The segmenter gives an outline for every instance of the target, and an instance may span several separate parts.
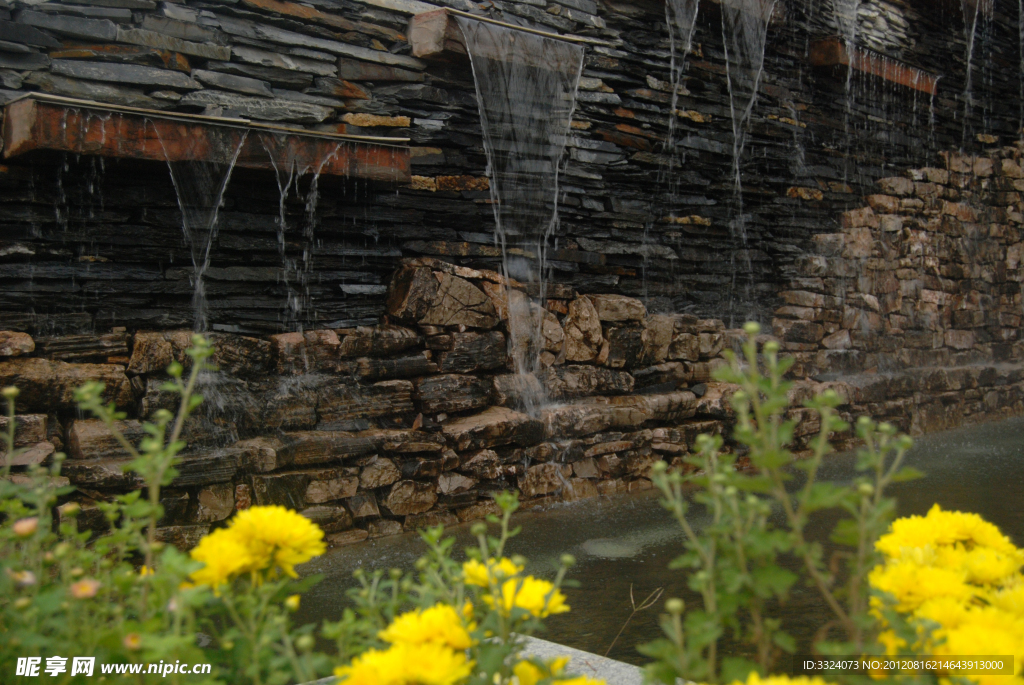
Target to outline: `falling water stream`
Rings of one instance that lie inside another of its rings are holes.
[[[560,163],[567,143],[583,61],[583,48],[578,44],[524,32],[459,16],[459,22],[471,60],[478,102],[496,228],[495,240],[502,252],[502,275],[528,283],[539,304],[506,287],[511,354],[517,374],[535,373],[539,368],[543,342],[544,301],[546,296],[546,254],[558,221],[557,203]],[[542,397],[523,397],[525,410],[538,406]]]
[[[748,275],[751,271],[743,198],[741,164],[746,142],[746,127],[752,113],[763,73],[765,50],[769,25],[777,0],[723,0],[721,5],[723,41],[727,64],[727,77],[733,137],[732,156],[732,172],[734,188],[734,217],[730,224],[734,236],[739,238],[741,245],[740,253],[745,262],[742,266]],[[732,267],[733,279],[732,291],[735,298],[735,283],[739,267],[734,263],[738,254],[734,250]],[[734,317],[735,313],[731,311],[729,316]]]
[[[212,248],[216,240],[218,214],[237,159],[248,132],[244,130],[224,127],[207,129],[203,136],[181,137],[179,141],[189,146],[184,152],[176,150],[173,157],[159,134],[159,128],[154,127],[163,149],[182,214],[182,224],[185,240],[189,247],[193,264],[193,296],[194,328],[198,331],[208,331],[208,305],[205,287],[205,274],[210,264]]]

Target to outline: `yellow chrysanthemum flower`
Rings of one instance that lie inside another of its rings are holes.
[[[926,516],[909,516],[894,521],[890,532],[876,541],[876,549],[889,558],[899,557],[903,548],[951,545],[960,542],[970,549],[976,546],[985,547],[1010,556],[1018,555],[1022,552],[995,526],[976,514],[954,511],[945,511],[936,503]]]
[[[474,662],[467,659],[464,652],[455,650],[438,643],[427,643],[416,645],[398,643],[383,651],[371,649],[353,659],[350,665],[336,668],[333,673],[347,685],[453,685],[467,678],[471,673]]]
[[[1022,662],[1024,655],[1024,621],[1004,612],[988,609],[976,613],[973,619],[953,629],[941,631],[942,643],[934,647],[933,652],[939,656],[970,655],[1001,655],[1014,656],[1014,677],[1003,675],[970,675],[969,679],[981,685],[1008,685],[1012,682],[1021,682]]]
[[[508,614],[514,608],[522,609],[539,618],[554,614],[567,612],[571,609],[565,602],[566,597],[549,582],[529,576],[521,579],[514,578],[504,581],[501,586],[501,598],[498,609]],[[491,607],[495,607],[495,599],[490,595],[485,595],[483,599]]]
[[[191,574],[191,581],[198,585],[207,585],[217,591],[219,587],[231,582],[236,577],[254,570],[254,558],[249,548],[236,534],[233,530],[229,529],[219,529],[201,539],[199,543],[190,553],[192,559],[205,563],[204,567]]]
[[[562,673],[569,661],[569,657],[559,657],[547,662],[541,667],[530,661],[520,661],[513,668],[513,672],[519,685],[535,685],[541,680],[548,677],[556,677]]]
[[[463,563],[463,570],[464,582],[469,585],[474,585],[482,587],[489,587],[491,580],[501,581],[517,575],[523,571],[523,567],[517,565],[509,559],[504,557],[498,560],[492,558],[488,560],[486,565],[478,560],[472,559]]]
[[[230,530],[248,549],[258,569],[279,569],[287,575],[294,578],[298,576],[293,567],[323,553],[326,548],[323,538],[323,531],[314,523],[300,514],[281,506],[253,506],[239,512],[230,524]]]
[[[869,573],[868,579],[871,586],[883,592],[891,594],[897,601],[897,610],[903,612],[912,612],[929,599],[940,597],[953,597],[966,602],[978,592],[967,583],[965,572],[958,570],[922,565],[912,560],[901,560],[877,566]]]
[[[472,646],[473,641],[458,612],[450,605],[439,603],[427,609],[407,612],[395,618],[389,626],[377,635],[383,640],[392,643],[401,643],[413,645],[431,643],[442,644],[457,650],[464,650]]]
[[[745,685],[831,685],[826,681],[820,677],[798,676],[772,675],[765,677],[760,677],[756,671],[752,671],[745,682]],[[745,681],[735,681],[732,685],[740,685]]]
[[[1014,580],[1013,584],[992,594],[989,598],[993,606],[1001,610],[1018,617],[1024,618],[1024,578],[1017,576]]]

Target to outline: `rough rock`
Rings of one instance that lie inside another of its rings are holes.
[[[556,400],[572,399],[597,394],[619,394],[632,392],[634,387],[634,379],[629,373],[598,367],[582,365],[566,365],[547,368],[537,375],[549,398]]]
[[[48,436],[48,416],[44,414],[20,414],[15,416],[15,427],[14,444],[16,448],[35,444],[46,440]],[[0,435],[6,436],[9,431],[9,418],[5,415],[0,417]]]
[[[568,304],[568,312],[564,320],[565,344],[565,357],[568,362],[590,362],[596,358],[603,342],[603,336],[598,313],[590,299],[581,296]]]
[[[359,477],[360,487],[366,490],[370,490],[389,485],[398,481],[401,477],[400,471],[390,459],[374,455],[362,468]]]
[[[609,294],[587,295],[594,306],[600,321],[611,322],[644,321],[647,317],[646,308],[640,300],[622,295]]]
[[[411,480],[403,480],[392,485],[382,503],[392,514],[398,516],[423,513],[429,510],[437,500],[437,494],[434,484],[424,483]]]
[[[519,479],[519,487],[524,497],[530,498],[557,492],[570,485],[568,481],[572,474],[572,468],[568,465],[549,463],[535,465],[528,468],[525,475]]]
[[[422,336],[410,329],[398,326],[385,324],[373,328],[365,327],[357,329],[353,332],[347,333],[341,341],[337,352],[338,356],[343,358],[356,357],[369,357],[373,356],[388,357],[416,346],[422,343]]]
[[[490,404],[492,384],[489,380],[470,375],[456,374],[448,374],[420,379],[417,383],[416,396],[424,413],[432,414],[441,413],[454,413],[482,408]]]
[[[97,381],[106,385],[102,395],[104,401],[113,401],[118,407],[125,407],[133,401],[134,397],[131,385],[122,366],[106,364],[73,364],[36,358],[13,358],[6,361],[0,361],[0,387],[12,385],[19,387],[20,393],[17,402],[18,409],[30,411],[50,411],[58,409],[71,409],[75,407],[74,391],[88,381]]]
[[[458,469],[462,473],[468,474],[479,480],[491,480],[500,477],[502,472],[500,459],[495,451],[488,449],[483,450],[464,456]]]
[[[506,359],[506,343],[504,335],[500,331],[478,332],[471,331],[463,333],[456,332],[429,338],[427,342],[429,348],[436,351],[438,371],[442,373],[471,373],[476,371],[496,369],[505,365]]]
[[[530,445],[540,440],[543,434],[543,424],[525,414],[502,407],[492,407],[479,414],[450,420],[441,427],[445,436],[459,451],[479,449],[509,444]]]
[[[25,333],[10,331],[0,331],[0,357],[15,357],[30,353],[35,350],[35,344],[31,336]]]
[[[74,420],[68,430],[68,455],[74,459],[105,458],[129,458],[130,454],[101,420]],[[114,428],[131,444],[136,447],[146,434],[140,422],[135,420],[114,421]]]
[[[211,485],[201,489],[196,498],[197,504],[196,523],[212,523],[226,519],[233,512],[235,504],[235,489],[231,483]]]

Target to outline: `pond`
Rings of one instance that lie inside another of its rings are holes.
[[[575,502],[519,514],[513,519],[523,532],[509,544],[509,554],[521,554],[529,559],[531,573],[551,576],[561,553],[572,553],[578,562],[569,575],[581,585],[565,590],[572,612],[549,619],[545,638],[593,653],[604,654],[630,614],[630,586],[638,603],[657,587],[666,592],[656,606],[634,617],[608,656],[639,665],[647,662],[634,646],[661,636],[656,620],[666,597],[679,596],[692,606],[700,599],[686,588],[683,575],[666,567],[681,551],[681,532],[659,503],[657,493],[646,492]],[[890,492],[899,499],[899,515],[923,514],[936,502],[944,508],[974,511],[1000,527],[1018,545],[1024,544],[1024,417],[919,437],[908,457],[908,464],[926,472],[923,479],[893,486]],[[357,568],[410,568],[425,548],[416,535],[406,534],[334,550],[304,567],[304,573],[323,573],[326,579],[305,596],[300,621],[313,621],[337,617],[347,602],[344,591],[354,583],[350,575]],[[806,646],[815,630],[828,619],[827,609],[814,592],[798,587],[781,611],[784,628]],[[853,454],[828,456],[821,476],[839,482],[853,477]],[[453,529],[459,551],[472,542],[468,524]],[[835,520],[824,515],[815,521],[815,529],[821,539]],[[701,516],[693,515],[697,526]]]

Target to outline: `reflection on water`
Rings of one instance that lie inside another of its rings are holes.
[[[700,599],[686,588],[683,576],[666,568],[681,551],[679,529],[659,504],[656,493],[648,492],[571,503],[519,515],[514,520],[523,532],[510,543],[509,551],[530,558],[530,573],[552,576],[560,555],[568,551],[579,560],[569,575],[581,585],[566,590],[572,612],[550,618],[546,638],[588,651],[603,654],[630,613],[629,592],[631,583],[638,602],[657,587],[665,587],[665,597],[681,596],[693,607]],[[975,511],[1002,528],[1018,545],[1024,544],[1024,476],[1024,418],[941,433],[920,438],[908,457],[908,463],[927,473],[924,479],[892,486],[891,493],[899,498],[899,515],[923,514],[936,502],[945,508]],[[357,568],[410,568],[425,548],[415,535],[401,535],[332,551],[303,568],[305,573],[322,572],[327,578],[306,596],[300,620],[309,621],[338,617],[346,601],[344,590],[352,585],[351,572]],[[814,592],[798,587],[781,613],[785,628],[804,643],[827,618],[827,610]],[[643,664],[646,659],[635,651],[635,645],[659,637],[656,608],[635,616],[609,656],[632,663]],[[852,478],[853,456],[847,454],[830,456],[821,477],[841,481]],[[458,539],[457,550],[472,543],[467,525],[452,530]],[[821,536],[834,522],[824,517],[814,523]],[[696,526],[700,526],[700,515],[691,516]]]

